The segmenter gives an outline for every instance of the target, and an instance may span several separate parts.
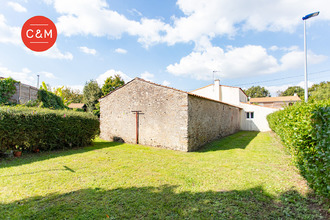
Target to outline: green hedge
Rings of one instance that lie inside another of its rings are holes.
[[[319,194],[329,197],[330,195],[330,125],[329,121],[330,117],[330,100],[325,101],[308,103],[298,103],[283,110],[272,113],[267,118],[271,129],[278,134],[292,155],[295,163],[299,169],[301,173],[306,179],[312,189]]]
[[[4,151],[14,149],[16,145],[30,151],[35,149],[44,150],[48,150],[69,148],[85,146],[91,144],[92,141],[99,132],[99,122],[97,118],[91,114],[66,110],[54,110],[39,108],[17,107],[0,107],[0,151]]]

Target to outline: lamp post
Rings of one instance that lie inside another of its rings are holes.
[[[39,89],[39,76],[41,75],[37,75],[37,89]]]
[[[310,14],[309,14],[303,17],[302,19],[304,22],[304,53],[305,57],[304,61],[305,71],[305,102],[309,101],[308,100],[308,89],[307,72],[307,48],[306,31],[306,20],[308,19],[316,16],[319,15],[319,12],[315,12]]]

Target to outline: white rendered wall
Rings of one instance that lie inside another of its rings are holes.
[[[194,94],[208,98],[220,101],[219,99],[219,95],[216,94],[219,93],[219,88],[218,90],[214,84],[213,85],[205,87],[201,89],[195,91],[189,92],[193,94]]]
[[[269,127],[268,122],[266,118],[268,114],[272,113],[279,110],[280,109],[269,108],[250,104],[240,103],[240,107],[244,108],[241,112],[241,130],[254,131],[268,131],[272,130]],[[252,119],[247,119],[246,112],[254,112],[254,118]]]
[[[239,93],[240,89],[238,88],[225,86],[221,86],[221,99],[220,101],[231,104],[238,106],[240,103],[240,97]]]

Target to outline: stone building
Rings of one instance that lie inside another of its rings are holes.
[[[215,80],[214,83],[192,91],[190,93],[217,100],[226,103],[241,107],[240,124],[240,129],[250,131],[270,131],[267,119],[267,115],[279,110],[278,108],[274,108],[271,106],[256,105],[248,103],[248,98],[244,91],[240,88],[231,86],[221,85],[219,80]],[[260,98],[263,99],[269,99],[268,98]],[[278,96],[273,98],[279,98]]]
[[[211,141],[234,133],[240,130],[240,121],[241,109],[240,107],[179,90],[149,82],[139,78],[138,77],[100,99],[100,126],[101,132],[100,137],[106,140],[121,139],[128,143],[136,143],[138,137],[138,143],[140,144],[183,151],[194,151],[206,143]],[[133,111],[139,111],[138,115]]]

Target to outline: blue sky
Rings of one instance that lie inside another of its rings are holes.
[[[115,1],[95,0],[14,0],[8,1],[0,0],[0,76],[11,77],[24,83],[36,86],[38,73],[41,80],[54,87],[65,85],[74,88],[82,89],[87,80],[96,79],[101,86],[105,79],[111,75],[119,74],[127,81],[136,77],[140,77],[154,82],[183,90],[190,91],[209,84],[213,82],[213,71],[217,71],[214,78],[220,78],[221,84],[247,88],[254,85],[265,86],[275,96],[278,90],[284,90],[289,86],[298,85],[303,86],[304,74],[303,22],[301,17],[312,12],[320,11],[320,15],[307,21],[308,61],[309,84],[330,80],[330,46],[329,42],[330,32],[330,1],[326,0],[280,0],[276,1],[254,0],[207,0],[169,0],[163,1],[141,0],[120,0]],[[56,43],[51,49],[45,52],[33,52],[26,48],[21,40],[20,31],[25,21],[36,15],[46,16],[56,24],[58,35]]]

